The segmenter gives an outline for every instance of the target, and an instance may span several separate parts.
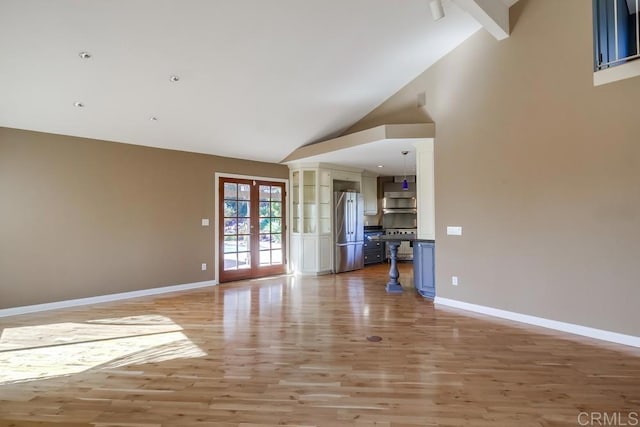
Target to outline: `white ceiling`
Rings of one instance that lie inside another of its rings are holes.
[[[300,146],[341,133],[481,27],[475,20],[450,1],[445,1],[446,17],[436,23],[431,19],[427,0],[121,0],[0,0],[0,126],[40,131],[225,156],[277,162]],[[84,50],[93,56],[85,61],[78,56]],[[180,82],[169,82],[170,75],[180,76]],[[83,108],[73,107],[76,100],[85,104]]]
[[[336,151],[305,158],[303,162],[319,162],[345,166],[366,171],[371,174],[378,175],[391,175],[395,176],[404,175],[416,175],[416,151],[415,144],[420,141],[416,139],[383,139],[366,144],[354,146]],[[401,153],[404,151],[408,151],[406,156]]]

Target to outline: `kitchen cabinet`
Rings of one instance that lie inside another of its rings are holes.
[[[292,192],[291,196],[292,204],[292,233],[298,233],[313,234],[317,233],[324,234],[331,232],[331,220],[330,215],[331,207],[331,185],[329,172],[325,171],[310,169],[303,169],[291,171]]]
[[[363,251],[364,255],[364,265],[379,263],[385,261],[385,243],[381,241],[369,240],[369,237],[374,236],[380,236],[384,235],[384,231],[379,230],[373,231],[364,231],[364,247]]]
[[[362,176],[361,171],[356,171],[352,169],[324,163],[293,163],[289,165],[290,172],[291,194],[289,198],[291,207],[290,250],[291,265],[293,272],[308,275],[326,274],[334,271],[334,263],[333,208],[333,192],[351,190],[360,192],[362,185]]]
[[[353,182],[356,185],[352,189],[360,191],[361,173],[349,171],[341,169],[332,169],[332,179],[336,180]]]
[[[414,285],[418,293],[425,298],[434,299],[435,295],[435,278],[434,274],[435,262],[435,242],[432,240],[415,240],[413,243],[413,256],[414,278]]]
[[[370,176],[362,175],[362,190],[364,202],[364,215],[377,215],[378,211],[377,184],[377,178],[374,176]]]
[[[332,236],[331,213],[332,209],[331,184],[331,170],[316,167],[300,167],[290,169],[291,195],[291,241],[290,250],[291,264],[294,271],[303,274],[320,274],[330,272],[332,267]]]

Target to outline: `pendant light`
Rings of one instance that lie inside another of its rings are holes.
[[[407,191],[409,187],[408,184],[406,172],[406,157],[409,151],[402,151],[401,154],[403,155],[404,159],[404,165],[403,170],[404,174],[404,178],[402,182],[402,189],[403,191]]]

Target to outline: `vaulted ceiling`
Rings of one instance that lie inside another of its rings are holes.
[[[0,126],[234,157],[277,162],[302,145],[340,134],[481,27],[480,23],[452,1],[444,1],[446,17],[434,23],[426,0],[186,0],[0,0]],[[503,0],[509,6],[514,0]]]

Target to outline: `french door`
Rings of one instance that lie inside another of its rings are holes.
[[[220,282],[252,278],[285,273],[286,269],[285,232],[285,183],[244,179],[220,177],[219,182],[219,270]]]

